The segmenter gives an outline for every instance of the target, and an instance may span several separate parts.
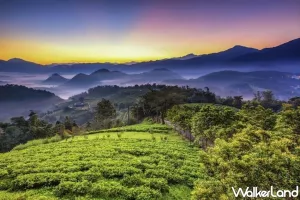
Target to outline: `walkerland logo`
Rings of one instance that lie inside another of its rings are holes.
[[[242,188],[238,188],[237,191],[233,186],[232,189],[233,192],[235,197],[251,197],[249,198],[268,197],[280,198],[287,197],[298,197],[299,193],[299,189],[297,185],[296,188],[297,189],[290,191],[292,190],[279,190],[275,191],[272,185],[270,189],[271,190],[259,190],[258,187],[253,187],[251,191],[249,187],[247,187],[246,190],[244,190]]]

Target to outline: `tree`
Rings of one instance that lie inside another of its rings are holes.
[[[299,182],[299,175],[300,171],[299,164],[300,160],[297,152],[298,144],[289,139],[288,133],[282,133],[279,135],[275,132],[262,130],[254,126],[247,126],[244,130],[234,135],[232,139],[227,141],[224,139],[217,139],[214,146],[205,151],[200,151],[200,159],[206,170],[208,175],[205,179],[199,179],[192,194],[192,200],[205,199],[236,199],[233,195],[231,187],[243,188],[250,187],[257,187],[263,190],[268,190],[270,185],[274,186],[274,190],[285,188],[295,188]]]
[[[91,122],[88,121],[86,125],[86,130],[89,130],[87,131],[91,130]]]
[[[273,92],[269,90],[265,91],[263,91],[262,94],[262,98],[261,102],[264,107],[267,108],[272,108],[272,106],[275,100]]]
[[[160,89],[155,89],[150,88],[150,89],[151,90],[141,97],[141,99],[139,103],[144,112],[144,116],[148,116],[151,117],[164,124],[167,110],[174,106],[174,105],[182,103],[187,102],[188,97],[187,94],[189,91],[185,88],[181,88],[177,86],[165,86]]]
[[[71,120],[68,116],[66,116],[64,122],[64,126],[66,130],[72,131],[73,124]]]
[[[205,149],[208,145],[212,145],[217,136],[217,129],[230,127],[236,119],[236,113],[233,109],[226,107],[216,107],[218,106],[206,105],[208,106],[203,106],[200,111],[196,113],[192,119],[191,126],[192,124],[192,132],[196,137],[201,144],[201,146]]]
[[[275,99],[274,96],[273,92],[270,90],[266,90],[268,91],[263,91],[262,94],[262,100],[263,102],[271,104]]]
[[[4,135],[4,131],[0,126],[0,137]]]
[[[78,126],[75,120],[73,120],[72,126],[74,127],[78,127]]]
[[[28,123],[23,116],[19,117],[15,117],[11,118],[11,123],[16,126],[20,127],[24,127],[28,126]]]
[[[243,101],[242,103],[243,97],[241,96],[234,96],[233,99],[234,97],[233,102],[233,106],[237,108],[241,108],[242,106]]]
[[[99,120],[110,119],[115,117],[116,115],[116,111],[113,105],[110,101],[103,98],[100,102],[98,102],[96,109],[96,118]]]
[[[222,104],[225,105],[229,106],[233,106],[234,102],[234,98],[230,96],[227,96],[226,98],[222,100]]]
[[[65,125],[62,123],[58,123],[60,124],[56,124],[54,128],[54,132],[60,136],[62,138],[66,137],[64,136],[65,130]]]
[[[207,87],[205,87],[205,91],[201,89],[191,89],[187,87],[187,90],[191,90],[192,92],[192,96],[188,98],[189,102],[194,103],[215,103],[216,101],[216,97],[214,93],[210,92],[209,88]]]
[[[278,127],[280,128],[284,128],[289,129],[294,133],[300,135],[300,107],[294,108],[292,105],[288,104],[284,104],[283,107],[282,111],[279,114]]]
[[[29,116],[29,124],[31,127],[35,127],[38,126],[38,116],[35,112],[31,110]]]
[[[258,92],[254,93],[254,97],[253,100],[259,102],[261,102],[262,98],[261,92],[260,91],[256,91]]]
[[[107,128],[111,128],[113,124],[113,120],[115,120],[116,114],[116,110],[112,103],[110,101],[103,98],[100,102],[99,101],[96,108],[95,119],[95,120],[92,125],[93,129],[100,129]]]
[[[10,126],[5,129],[5,134],[0,139],[0,143],[3,143],[0,145],[1,147],[1,151],[6,151],[14,147],[15,146],[25,142],[29,139],[33,138],[23,133],[23,131],[19,128],[15,126]]]
[[[290,98],[288,102],[288,103],[292,104],[294,108],[298,108],[296,107],[300,106],[300,97],[292,97],[294,98]]]

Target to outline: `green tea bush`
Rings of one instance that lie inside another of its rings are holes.
[[[177,140],[171,140],[167,142],[153,142],[151,138],[147,139],[129,138],[116,139],[115,137],[108,137],[104,134],[105,139],[98,140],[93,137],[84,140],[81,135],[72,139],[72,143],[68,142],[50,142],[46,144],[38,144],[38,142],[33,142],[34,146],[28,146],[22,150],[14,150],[8,153],[0,154],[0,195],[2,191],[11,191],[15,194],[30,191],[46,191],[54,197],[58,199],[124,199],[128,200],[139,199],[162,199],[169,194],[173,186],[183,184],[191,189],[194,186],[189,183],[200,177],[199,169],[195,168],[199,162],[197,149],[190,148],[185,141]],[[148,126],[145,130],[146,135],[148,132]],[[162,127],[162,126],[153,125],[153,127]]]

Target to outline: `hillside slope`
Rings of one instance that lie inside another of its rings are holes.
[[[29,114],[29,110],[44,111],[58,103],[63,102],[63,100],[52,93],[44,90],[38,90],[30,88],[24,86],[14,85],[0,85],[0,120],[6,120],[11,117],[23,115],[26,116]]]
[[[197,148],[191,147],[177,135],[164,125],[138,125],[127,128],[119,137],[120,132],[112,133],[102,133],[79,137],[54,143],[48,143],[43,140],[45,144],[31,141],[31,145],[23,145],[8,153],[0,154],[0,177],[0,196],[7,199],[25,198],[30,199],[70,199],[77,197],[84,199],[167,199],[190,199],[190,194],[195,180],[200,177],[200,172]],[[147,130],[157,130],[151,135]]]

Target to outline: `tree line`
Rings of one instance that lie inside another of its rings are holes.
[[[63,122],[58,121],[54,124],[51,124],[44,120],[39,119],[38,115],[33,111],[31,111],[26,120],[23,116],[11,118],[10,122],[6,123],[0,122],[0,152],[5,152],[10,150],[19,144],[23,144],[30,140],[48,138],[58,135],[63,139],[80,132],[79,131],[79,128],[75,121],[73,121],[67,116]]]

